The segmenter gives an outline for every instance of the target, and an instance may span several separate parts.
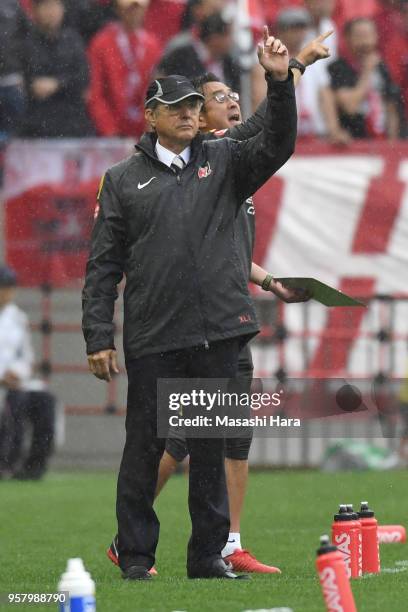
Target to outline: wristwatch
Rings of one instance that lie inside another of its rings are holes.
[[[289,62],[289,69],[293,69],[292,68],[296,69],[300,71],[301,75],[303,75],[306,69],[306,66],[298,60],[296,58],[292,58]]]
[[[261,285],[261,286],[264,291],[268,291],[270,290],[270,286],[274,278],[271,274],[267,274]]]

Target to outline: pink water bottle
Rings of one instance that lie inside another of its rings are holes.
[[[363,573],[380,573],[380,560],[377,527],[378,526],[377,521],[374,516],[374,512],[369,509],[368,502],[361,502],[361,508],[359,514],[362,530],[363,571]]]
[[[326,607],[327,612],[357,612],[351,588],[343,558],[343,554],[337,550],[336,546],[329,544],[329,536],[325,535],[320,537],[320,547],[317,552],[316,566]]]

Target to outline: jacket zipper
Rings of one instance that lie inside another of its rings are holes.
[[[200,305],[199,306],[199,310],[202,322],[202,326],[204,331],[204,341],[203,345],[205,350],[209,350],[210,346],[207,337],[207,331],[205,321]],[[188,248],[190,251],[194,264],[196,263],[193,251],[191,247],[190,242],[187,235],[186,239]],[[195,275],[195,280],[197,287],[198,293],[202,301],[202,297],[203,298],[200,286]],[[177,174],[176,180],[178,185],[181,186],[181,173],[186,169],[184,168],[181,172]],[[183,216],[183,211],[181,211]],[[189,165],[188,163],[186,167]]]
[[[205,321],[200,305],[199,304],[198,309],[201,317],[204,334],[204,341],[203,345],[205,350],[209,350],[210,346],[207,337],[207,331]],[[172,170],[165,164],[153,156],[145,149],[141,147],[142,151],[155,162],[160,164],[165,167],[173,174]],[[194,254],[191,248],[189,238],[186,238],[188,248],[190,251],[195,265],[195,259]],[[197,286],[198,294],[202,300],[202,293],[198,282],[195,275],[195,281]],[[176,181],[179,186],[181,185],[181,173],[176,175]],[[184,171],[191,162],[189,161],[183,170]]]

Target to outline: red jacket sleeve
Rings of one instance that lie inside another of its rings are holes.
[[[106,98],[105,89],[105,57],[106,49],[102,39],[97,36],[92,42],[88,50],[88,54],[90,70],[90,84],[88,100],[88,112],[96,127],[98,134],[109,137],[120,133],[119,127],[116,120],[115,115],[111,106]]]

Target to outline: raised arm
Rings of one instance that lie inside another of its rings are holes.
[[[224,134],[224,136],[241,141],[249,139],[259,133],[263,127],[263,123],[267,105],[266,97],[260,104],[254,113],[244,122],[227,130]],[[305,66],[305,68],[320,60],[328,58],[330,54],[329,48],[325,44],[325,40],[333,33],[333,29],[316,38],[306,45],[299,53],[295,59]],[[294,86],[296,87],[300,80],[302,74],[299,68],[293,67],[289,67],[293,74]]]
[[[268,27],[264,29],[264,42],[258,47],[258,58],[265,71],[268,88],[267,99],[267,106],[262,130],[257,136],[242,142],[230,141],[231,164],[235,175],[235,186],[237,194],[242,201],[254,193],[287,161],[294,151],[296,136],[297,118],[295,94],[293,83],[293,75],[287,70],[289,61],[287,48],[279,40],[269,36]]]

